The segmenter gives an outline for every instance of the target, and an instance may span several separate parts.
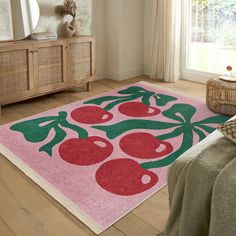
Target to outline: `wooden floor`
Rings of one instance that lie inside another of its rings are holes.
[[[0,236],[74,236],[86,236],[95,234],[46,194],[41,188],[37,186],[28,178],[2,156],[0,154]],[[3,111],[0,123],[2,124],[17,120],[38,113],[66,104],[73,102],[135,82],[143,80],[197,96],[205,96],[205,85],[184,81],[180,81],[175,84],[166,83],[162,83],[142,77],[136,78],[120,82],[108,80],[102,80],[93,82],[91,91],[86,93],[84,88],[80,88],[34,99],[16,104],[3,107]],[[105,236],[120,236],[124,235],[131,236],[153,236],[164,229],[165,223],[168,216],[168,193],[167,188],[164,188],[107,230],[100,235]]]

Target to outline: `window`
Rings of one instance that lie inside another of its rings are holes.
[[[225,1],[219,0],[185,0],[183,23],[184,27],[183,32],[184,37],[183,42],[183,56],[184,58],[182,68],[183,77],[197,80],[197,77],[202,76],[201,78],[207,78],[217,74],[225,74],[226,70],[225,69],[227,65],[231,65],[236,71],[236,0],[229,0]]]

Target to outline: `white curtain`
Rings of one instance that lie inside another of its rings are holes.
[[[161,79],[168,82],[176,82],[180,77],[181,57],[180,53],[181,43],[181,5],[182,0],[153,0],[152,30],[151,53],[150,63],[149,74],[151,78],[156,78]]]

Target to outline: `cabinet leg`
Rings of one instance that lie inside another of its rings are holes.
[[[87,90],[87,91],[91,91],[91,82],[89,82],[86,84]]]

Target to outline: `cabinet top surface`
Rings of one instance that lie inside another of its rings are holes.
[[[74,36],[69,38],[63,37],[58,37],[57,39],[49,40],[41,40],[25,39],[17,41],[10,41],[0,42],[0,47],[12,46],[17,45],[32,44],[49,43],[53,43],[61,41],[65,41],[74,42],[72,41],[81,42],[88,42],[93,40],[95,38],[91,36],[82,36],[76,37],[78,36]]]

